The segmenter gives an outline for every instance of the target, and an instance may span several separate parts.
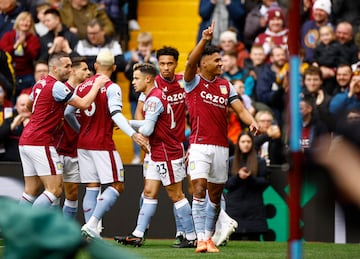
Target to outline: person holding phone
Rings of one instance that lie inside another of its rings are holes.
[[[225,185],[227,192],[225,196],[226,204],[226,211],[230,217],[237,221],[238,227],[230,237],[230,240],[243,240],[260,241],[261,234],[267,232],[268,228],[266,220],[266,213],[263,198],[263,193],[269,184],[269,173],[266,167],[266,163],[264,159],[257,155],[254,146],[254,142],[252,134],[248,131],[244,131],[239,135],[238,144],[235,148],[235,154],[233,158],[230,158],[230,167],[229,178]]]

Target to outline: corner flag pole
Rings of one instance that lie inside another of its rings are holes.
[[[290,0],[288,7],[288,17],[289,33],[288,42],[290,57],[290,82],[288,103],[289,119],[289,132],[290,148],[292,164],[291,163],[288,177],[290,189],[290,194],[288,199],[289,217],[289,229],[290,229],[288,245],[288,258],[293,259],[299,259],[303,258],[303,247],[301,239],[302,235],[300,226],[301,216],[300,198],[301,194],[301,168],[302,154],[300,144],[301,125],[300,110],[300,60],[299,56],[300,44],[300,0]]]

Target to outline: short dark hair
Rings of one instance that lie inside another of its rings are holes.
[[[53,8],[51,8],[47,9],[44,13],[44,15],[51,14],[60,18],[61,19],[60,13],[57,9]]]
[[[176,61],[178,61],[179,55],[179,51],[175,48],[169,46],[165,46],[163,47],[158,50],[157,51],[156,56],[158,60],[159,58],[159,57],[164,55],[173,56]]]
[[[155,66],[153,64],[147,63],[136,63],[133,67],[133,72],[137,71],[138,70],[142,73],[150,75],[153,77],[155,77],[157,75],[157,71]]]
[[[202,53],[201,54],[200,61],[199,59],[198,66],[200,66],[200,63],[203,57],[212,55],[212,54],[216,53],[220,53],[220,49],[217,46],[209,44],[207,45],[206,45]]]
[[[217,46],[209,44],[210,45],[206,45],[201,55],[201,57],[206,56],[212,55],[212,54],[216,53],[220,53],[220,49]]]
[[[319,76],[321,80],[323,80],[322,73],[319,67],[313,66],[312,65],[308,67],[304,72],[304,78],[308,75],[317,75]]]
[[[48,65],[51,66],[50,64],[59,60],[62,58],[70,58],[70,55],[68,53],[61,51],[60,52],[56,52],[50,55],[48,61]]]
[[[72,67],[76,67],[80,66],[80,64],[84,62],[85,63],[87,63],[87,61],[86,57],[82,57],[78,56],[76,57],[72,57],[71,59],[72,63]]]

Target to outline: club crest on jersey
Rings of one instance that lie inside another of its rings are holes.
[[[226,85],[220,85],[220,90],[221,94],[222,94],[226,95],[228,92]]]
[[[146,111],[153,112],[155,112],[156,104],[155,102],[149,102],[147,106],[147,107]]]

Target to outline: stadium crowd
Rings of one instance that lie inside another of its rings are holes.
[[[286,163],[288,155],[287,96],[289,85],[288,23],[286,1],[276,0],[251,1],[219,0],[199,0],[199,12],[201,19],[196,47],[189,55],[184,75],[174,75],[178,56],[171,61],[174,66],[170,69],[170,63],[159,62],[159,56],[153,48],[151,32],[139,32],[137,50],[127,50],[128,30],[141,30],[137,20],[136,1],[46,0],[29,1],[23,0],[0,0],[0,161],[22,161],[24,168],[30,170],[31,158],[25,158],[24,145],[36,145],[34,134],[38,113],[25,109],[29,98],[35,104],[37,91],[41,84],[51,84],[54,89],[52,95],[57,111],[64,112],[66,102],[85,111],[80,116],[87,116],[87,110],[93,101],[98,105],[109,104],[109,118],[103,123],[112,127],[114,122],[133,140],[134,156],[132,163],[142,163],[140,148],[150,151],[145,136],[155,145],[156,125],[148,132],[151,119],[146,117],[160,102],[149,103],[145,115],[136,116],[136,107],[141,92],[148,93],[154,85],[167,83],[186,90],[178,96],[186,96],[187,111],[185,124],[181,130],[188,138],[181,143],[191,151],[186,160],[192,184],[194,227],[183,219],[190,209],[184,199],[173,194],[178,182],[164,183],[173,202],[175,218],[180,215],[179,223],[189,224],[188,237],[180,230],[176,232],[177,242],[174,247],[197,247],[197,252],[219,252],[215,245],[225,244],[228,238],[258,240],[267,231],[265,209],[261,194],[269,184],[269,175],[266,168]],[[300,111],[302,122],[300,144],[307,165],[313,163],[313,146],[317,136],[339,132],[339,118],[360,118],[360,2],[351,0],[302,0],[301,5],[301,30],[299,34],[301,65],[300,69],[301,77]],[[103,215],[113,204],[123,189],[123,169],[121,159],[114,155],[112,163],[104,162],[103,166],[111,171],[117,166],[118,178],[110,179],[87,174],[88,181],[77,179],[72,183],[87,183],[85,202],[86,211],[96,215],[87,215],[83,231],[92,237],[100,237],[98,224]],[[46,190],[39,197],[40,183],[30,171],[24,171],[26,188],[21,202],[39,206],[56,205],[61,193],[62,180],[40,179]],[[194,96],[200,84],[219,87],[219,91],[205,96],[209,100],[225,94],[227,106],[211,118],[204,112],[197,114],[197,110],[207,110],[197,103]],[[71,88],[60,94],[60,87],[56,82],[61,81],[71,85],[71,59],[74,71],[83,68],[83,77],[74,81],[84,87],[90,82],[98,88],[107,87],[107,99],[97,100],[92,91],[73,97]],[[121,93],[115,90],[117,72],[124,72],[129,81],[130,102],[133,119],[141,120],[143,124],[137,126],[142,136],[130,127],[121,112],[122,107]],[[92,160],[95,164],[104,159],[103,155],[87,152],[94,149],[86,144],[87,139],[82,142],[79,160],[83,165]],[[61,138],[58,126],[63,119],[45,129],[53,130],[46,141],[39,137],[40,144],[57,148]],[[116,237],[120,243],[141,245],[148,225],[143,223],[142,230],[125,237]],[[65,200],[64,214],[73,217],[77,211],[77,197]],[[202,161],[204,152],[213,152],[216,156],[202,172],[194,166]],[[151,73],[145,68],[134,78],[133,65],[152,63]],[[80,134],[87,134],[92,126],[79,116]],[[158,185],[152,194],[145,198],[145,207],[156,203]],[[138,90],[141,78],[150,77],[145,91]],[[221,231],[215,228],[219,213],[224,222]],[[74,113],[69,122],[74,129],[78,126]],[[152,154],[153,170],[161,165]],[[48,170],[61,175],[62,169],[52,167]],[[197,116],[208,120],[204,126],[196,120]],[[113,184],[101,193],[100,184]],[[226,206],[220,204],[224,187]],[[231,159],[231,167],[219,160],[228,161],[227,151]],[[47,156],[56,156],[56,151],[49,150]],[[114,146],[108,138],[106,150]],[[214,244],[208,243],[215,231]],[[212,127],[212,133],[206,132],[206,126]],[[224,175],[216,175],[215,170],[223,171]],[[124,4],[130,8],[128,12],[124,12]],[[178,213],[183,205],[188,209]],[[75,165],[68,171],[79,170]],[[162,86],[165,95],[169,88]],[[194,228],[199,242],[195,242]],[[214,149],[203,149],[206,144]],[[95,132],[91,136],[104,136]],[[98,77],[97,72],[106,75]],[[103,54],[105,49],[112,52]],[[94,174],[98,170],[94,164]],[[26,136],[21,136],[24,129]]]

